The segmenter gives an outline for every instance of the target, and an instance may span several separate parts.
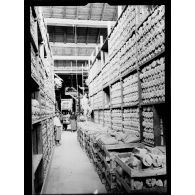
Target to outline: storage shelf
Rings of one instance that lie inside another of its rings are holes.
[[[163,54],[165,53],[165,49],[163,50],[157,54],[153,56],[153,57],[149,59],[145,62],[137,65],[139,65],[139,68],[144,66],[151,62],[152,61],[159,57]]]
[[[123,143],[125,144],[121,144],[109,145],[105,145],[103,146],[104,150],[112,150],[121,149],[132,148],[142,146],[144,145],[141,143],[129,143],[127,144]]]
[[[109,82],[109,85],[112,85],[120,81],[120,76],[118,76],[118,77],[114,79],[114,80]]]
[[[142,106],[146,106],[153,105],[164,104],[166,102],[164,101],[162,102],[155,102],[143,103],[139,104]]]
[[[30,32],[30,39],[35,52],[35,54],[38,54],[38,47],[34,38],[34,35],[33,37],[31,30]]]
[[[31,79],[32,83],[33,81],[32,86],[34,86],[38,89],[39,89],[39,85],[38,81],[34,78],[33,74],[31,74],[31,77],[32,81]]]
[[[98,73],[99,74],[96,74],[94,78],[91,80],[89,84],[91,84],[95,79],[96,78],[99,76],[102,71],[101,69]]]
[[[135,107],[139,106],[139,103],[137,103],[133,105],[122,105],[122,108],[128,108]]]
[[[129,193],[132,191],[129,186],[122,178],[122,176],[121,178],[116,170],[116,177],[125,189],[125,190]]]
[[[133,169],[128,166],[122,161],[121,160],[117,155],[115,158],[117,163],[124,169],[126,173],[128,173],[131,178],[137,177],[141,178],[139,177],[144,177],[159,176],[166,175],[166,168],[150,168],[139,170]]]
[[[133,73],[137,72],[137,66],[133,68],[134,69],[123,71],[125,72],[121,73],[121,76],[123,79]]]
[[[39,165],[43,156],[42,154],[36,154],[34,155],[33,156],[33,168],[34,174],[36,172],[37,168]]]
[[[128,40],[129,42],[129,40],[137,31],[144,23],[148,18],[154,11],[154,10],[157,8],[153,9],[153,11],[149,14],[148,15],[141,23],[137,28],[136,26],[136,29],[131,32],[131,33],[124,42],[124,43],[114,54],[110,59],[110,60],[115,57],[120,50],[126,43]]]
[[[103,89],[107,88],[111,85],[108,83],[105,85],[103,85]]]
[[[35,124],[50,118],[54,117],[54,115],[52,115],[39,119],[34,120],[33,119],[32,124]]]

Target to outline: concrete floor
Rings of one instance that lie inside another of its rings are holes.
[[[51,163],[51,166],[48,173],[43,191],[43,194],[74,194],[79,193],[77,194],[98,193],[106,193],[106,190],[104,186],[101,182],[97,174],[94,169],[93,164],[89,160],[86,154],[82,149],[79,144],[77,140],[77,132],[73,132],[75,133],[64,131],[62,133],[62,138],[61,143],[63,144],[59,146],[55,146],[53,156]]]

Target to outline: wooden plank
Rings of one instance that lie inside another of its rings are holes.
[[[119,179],[119,181],[128,193],[132,192],[131,191],[131,189],[127,183],[121,178],[117,172],[116,173],[116,177],[118,181]]]
[[[108,150],[120,149],[131,148],[143,146],[143,144],[139,143],[131,143],[125,144],[126,143],[122,144],[110,145],[104,145],[105,149]]]
[[[146,177],[155,176],[166,175],[166,168],[154,169],[150,168],[143,170],[145,169],[139,170],[135,170],[126,165],[123,161],[122,162],[118,156],[116,156],[115,159],[116,162],[121,166],[123,170],[127,172],[131,178],[136,177]]]
[[[91,43],[85,44],[87,43],[67,43],[55,42],[57,43],[50,42],[50,46],[55,47],[56,47],[71,48],[69,47],[73,48],[77,47],[75,48],[92,48],[92,49],[96,47],[100,47],[100,44]]]
[[[109,23],[112,27],[113,26],[115,25],[115,21],[102,21],[86,20],[82,20],[68,19],[52,18],[45,18],[46,24],[50,26],[70,26],[85,27],[102,28],[107,28],[107,27]]]
[[[56,60],[89,60],[90,58],[90,56],[59,56],[55,55],[57,56],[53,56],[53,59]]]
[[[137,171],[139,170],[134,170],[130,168],[131,170],[131,177],[144,177],[155,176],[166,175],[166,168],[156,169],[151,169],[151,168],[143,170]]]

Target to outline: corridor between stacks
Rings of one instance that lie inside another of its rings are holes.
[[[76,132],[72,133],[73,132],[62,131],[62,145],[55,147],[51,163],[49,170],[43,190],[43,194],[60,194],[58,193],[67,194],[73,194],[77,193],[82,194],[91,193],[89,194],[96,193],[106,193],[106,190],[104,186],[101,182],[97,174],[94,169],[93,164],[91,164],[85,152],[81,148],[77,140],[77,136]]]

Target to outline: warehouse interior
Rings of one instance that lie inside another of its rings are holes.
[[[167,187],[166,134],[168,127],[167,110],[165,104],[165,5],[110,5],[106,3],[89,3],[84,6],[30,6],[30,39],[31,61],[31,83],[32,117],[31,133],[32,141],[32,194],[81,194],[124,193],[154,193],[167,194]],[[56,142],[57,127],[61,128],[59,145]],[[68,122],[62,117],[66,110],[71,115]],[[60,121],[61,127],[57,125],[56,118]],[[65,101],[69,107],[65,107]]]

